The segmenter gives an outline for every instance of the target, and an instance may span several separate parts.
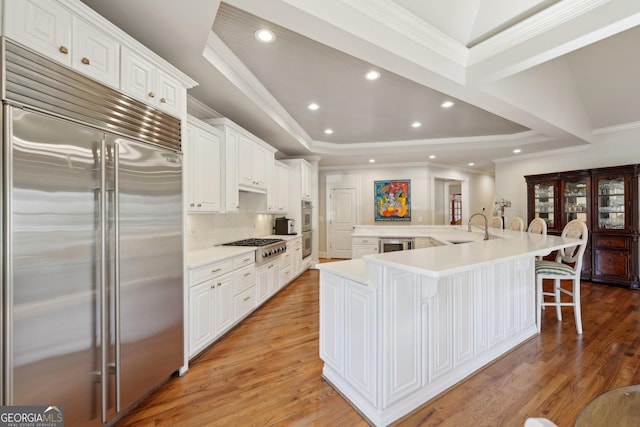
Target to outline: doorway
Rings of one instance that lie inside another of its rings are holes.
[[[466,212],[468,211],[468,203],[464,203],[468,196],[464,190],[466,182],[458,179],[441,177],[434,177],[433,182],[433,225],[456,225],[461,224]]]

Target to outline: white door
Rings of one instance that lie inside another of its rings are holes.
[[[328,258],[351,258],[351,235],[353,232],[353,228],[356,223],[356,188],[333,188],[330,195],[331,213],[331,217],[329,225],[330,229],[330,240],[328,243]]]

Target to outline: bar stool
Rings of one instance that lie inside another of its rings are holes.
[[[520,217],[515,217],[509,222],[508,229],[515,231],[523,231],[524,229],[524,222],[522,218]]]
[[[587,245],[588,229],[583,221],[575,219],[569,222],[564,228],[561,237],[580,239],[581,243],[576,246],[565,248],[558,250],[555,261],[536,260],[535,267],[537,294],[537,323],[538,333],[541,329],[541,310],[547,306],[555,306],[558,321],[562,321],[561,306],[573,306],[577,334],[582,334],[580,299],[580,279],[583,256]],[[543,279],[552,279],[554,283],[554,292],[543,292]],[[570,290],[561,286],[561,280],[572,280],[572,286]],[[561,293],[571,296],[571,302],[562,302]],[[545,296],[554,296],[553,301],[545,301]]]
[[[547,234],[547,225],[545,220],[541,218],[534,218],[530,223],[528,227],[527,232],[537,234]]]

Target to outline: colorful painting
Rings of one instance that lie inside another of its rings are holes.
[[[411,180],[389,180],[385,181],[374,181],[375,207],[375,221],[392,221],[396,220],[407,221],[411,220],[410,182]]]

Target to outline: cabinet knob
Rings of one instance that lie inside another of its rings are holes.
[[[198,202],[197,207],[201,207],[202,206],[200,202],[199,204]]]
[[[81,60],[82,64],[89,65],[90,65],[90,60],[88,58],[84,57]]]
[[[160,99],[161,104],[162,103],[166,103],[167,102],[166,97],[165,99],[164,97]]]
[[[210,285],[210,289],[214,289],[215,288],[215,284],[211,284],[213,285]]]
[[[59,52],[64,53],[62,54],[67,54],[69,53],[68,48],[64,46],[60,46],[59,48]]]
[[[148,96],[151,98],[154,98],[155,96],[156,95],[152,92],[149,92]]]
[[[216,285],[219,287],[223,284],[220,282]]]
[[[191,202],[190,207],[195,207],[195,205],[196,204],[192,203]]]

